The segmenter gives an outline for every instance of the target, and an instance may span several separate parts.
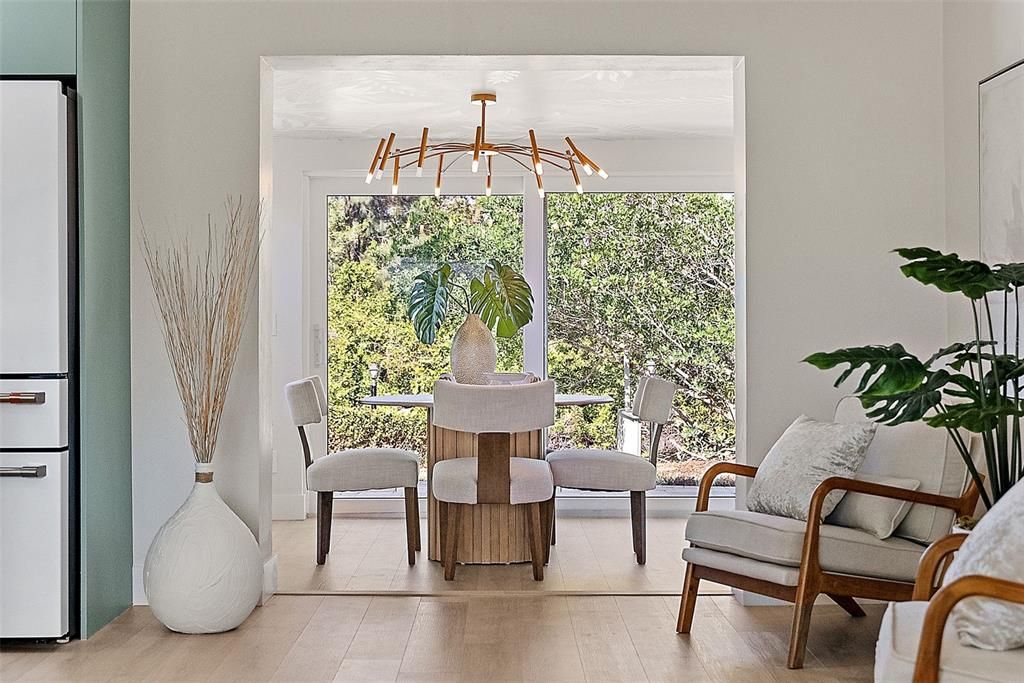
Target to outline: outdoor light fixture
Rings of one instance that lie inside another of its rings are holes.
[[[539,197],[544,197],[543,173],[545,163],[570,173],[577,193],[583,194],[583,187],[577,168],[577,164],[588,176],[595,173],[603,179],[609,175],[577,147],[569,137],[563,138],[568,148],[563,151],[540,147],[534,129],[528,131],[529,145],[510,143],[489,143],[486,138],[486,108],[488,103],[495,104],[497,97],[493,92],[472,93],[470,101],[481,106],[480,125],[476,127],[473,142],[453,142],[428,144],[428,127],[423,128],[419,146],[399,149],[395,144],[396,133],[391,132],[387,138],[381,138],[374,153],[365,183],[382,178],[388,163],[392,164],[392,194],[398,194],[400,169],[415,165],[417,177],[422,177],[425,161],[436,157],[438,161],[434,189],[435,198],[441,195],[442,175],[463,156],[471,156],[471,172],[478,173],[483,160],[486,169],[485,194],[491,196],[493,157],[500,156],[510,159],[534,176]]]

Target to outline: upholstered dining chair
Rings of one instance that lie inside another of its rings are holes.
[[[298,431],[303,450],[307,490],[317,491],[317,565],[323,565],[329,552],[334,492],[400,488],[404,488],[408,563],[415,565],[415,553],[420,550],[420,528],[417,495],[419,456],[414,452],[393,448],[361,448],[344,450],[313,460],[305,428],[307,425],[320,423],[328,412],[326,396],[319,375],[288,383],[284,390],[293,422]]]
[[[527,525],[534,580],[542,581],[549,548],[545,539],[549,538],[554,488],[550,468],[544,460],[510,456],[512,434],[542,429],[554,424],[554,382],[550,380],[523,384],[499,385],[468,385],[440,379],[433,388],[433,426],[473,434],[476,457],[458,457],[437,461],[431,474],[431,492],[438,502],[441,552],[445,580],[454,580],[463,509],[478,504],[526,505],[528,509]]]
[[[854,617],[865,616],[855,598],[901,601],[912,599],[918,564],[928,545],[947,534],[956,516],[973,513],[979,494],[973,483],[966,485],[967,469],[949,435],[919,422],[892,427],[879,425],[855,478],[829,477],[813,492],[806,521],[738,509],[707,511],[711,487],[718,475],[729,473],[744,477],[755,477],[758,467],[735,463],[719,463],[708,468],[701,480],[695,512],[687,520],[685,536],[689,544],[681,556],[687,562],[676,632],[690,633],[700,580],[705,579],[795,604],[789,644],[788,667],[802,669],[814,600],[823,593]],[[843,490],[863,509],[885,503],[885,499],[906,502],[909,510],[890,536],[883,539],[863,529],[838,524],[835,512],[823,521],[821,513],[828,494]],[[853,422],[867,420],[857,398],[847,396],[836,405],[835,422]],[[882,479],[915,480],[919,485],[917,490],[878,482]]]
[[[650,423],[651,438],[649,459],[618,451],[598,449],[565,449],[552,452],[547,457],[556,486],[574,489],[617,492],[630,491],[633,547],[637,563],[643,565],[646,561],[646,491],[656,488],[656,463],[659,444],[663,427],[670,419],[676,387],[673,383],[655,376],[645,376],[640,379],[629,414],[640,421]],[[555,541],[554,523],[552,514],[552,542]]]

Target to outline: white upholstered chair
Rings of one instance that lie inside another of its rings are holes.
[[[432,422],[434,426],[475,435],[477,456],[446,459],[436,462],[431,473],[431,492],[438,503],[442,561],[446,580],[454,580],[463,507],[477,504],[528,505],[528,529],[534,580],[543,580],[543,568],[549,549],[545,541],[550,535],[551,507],[554,489],[550,468],[543,459],[510,457],[512,434],[542,429],[554,424],[554,381],[507,385],[468,385],[440,379],[434,386]]]
[[[312,460],[305,425],[320,423],[328,411],[326,396],[320,377],[314,376],[287,384],[285,392],[293,422],[297,428],[303,449],[307,489],[318,493],[317,518],[317,564],[323,565],[330,548],[333,495],[335,491],[355,491],[397,488],[404,488],[408,554],[408,564],[415,565],[415,554],[420,548],[420,531],[417,493],[419,457],[415,452],[393,448],[367,448],[349,449]]]
[[[949,619],[952,609],[963,599],[975,596],[989,597],[1024,604],[1024,584],[978,575],[962,577],[935,591],[950,555],[956,551],[966,538],[967,534],[951,534],[931,545],[922,557],[918,569],[912,602],[891,602],[882,621],[876,646],[875,683],[940,683],[975,683],[981,681],[1016,683],[1024,679],[1024,648],[1002,651],[991,651],[962,645]]]
[[[813,493],[806,521],[743,510],[707,510],[712,481],[723,472],[753,478],[758,467],[733,463],[719,463],[709,468],[701,480],[695,513],[687,520],[685,535],[689,545],[681,555],[687,563],[676,632],[690,633],[700,580],[704,579],[795,603],[787,666],[802,668],[813,605],[818,595],[825,594],[854,617],[865,616],[854,598],[906,601],[912,596],[918,563],[928,545],[947,534],[956,515],[973,513],[979,494],[972,483],[965,488],[966,467],[947,433],[916,422],[891,427],[879,425],[857,476],[915,479],[921,483],[916,491],[861,479],[834,477],[824,480]],[[868,531],[834,524],[831,516],[822,522],[821,511],[828,493],[838,490],[867,495],[864,505],[876,497],[911,502],[910,510],[891,536],[883,540]],[[858,399],[849,396],[838,403],[833,420],[841,422],[866,420]]]
[[[633,547],[637,563],[643,565],[646,561],[646,491],[656,488],[656,463],[658,448],[663,427],[670,419],[676,387],[675,383],[653,376],[645,376],[640,379],[629,415],[641,421],[650,423],[651,442],[649,459],[618,451],[598,449],[565,449],[552,452],[547,457],[556,487],[600,491],[630,491]]]

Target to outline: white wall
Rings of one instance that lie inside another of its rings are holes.
[[[738,55],[746,58],[747,430],[738,446],[741,459],[757,461],[795,414],[828,415],[837,394],[826,375],[798,363],[811,350],[899,338],[914,350],[930,349],[946,338],[946,310],[943,298],[902,279],[888,250],[901,244],[943,244],[942,6],[925,2],[728,2],[712,2],[254,2],[136,2],[132,9],[132,204],[155,224],[175,215],[198,223],[229,192],[253,195],[259,191],[260,56],[306,54],[608,54]],[[189,491],[191,463],[138,252],[133,253],[133,440],[136,562],[140,565],[153,535]],[[270,472],[269,446],[258,435],[256,320],[247,329],[222,438],[218,481],[230,503],[259,534],[270,507],[269,495],[261,497],[260,477]]]
[[[323,311],[308,311],[311,301],[317,300],[305,293],[311,277],[306,267],[314,259],[324,259],[322,246],[310,246],[304,238],[309,213],[307,205],[310,177],[348,175],[347,192],[391,192],[388,179],[366,186],[362,179],[378,139],[357,140],[315,139],[278,136],[273,139],[273,211],[272,238],[269,244],[273,268],[273,301],[275,334],[272,340],[273,374],[272,387],[281,387],[289,381],[323,371],[312,364],[311,324],[325,325]],[[729,137],[634,141],[629,143],[578,139],[578,143],[613,176],[608,180],[586,179],[587,187],[599,191],[616,191],[637,186],[651,190],[648,178],[655,177],[668,184],[656,189],[704,191],[731,191],[733,184],[733,140]],[[272,393],[274,423],[273,519],[301,519],[306,512],[303,502],[303,462],[301,448],[281,391]],[[315,454],[325,435],[323,425],[310,431],[310,442]],[[545,176],[549,192],[558,189],[555,177]],[[430,192],[433,182],[432,178],[423,178],[419,186]],[[414,179],[403,180],[403,188],[410,187]],[[480,177],[468,177],[467,181],[481,183]],[[518,181],[522,174],[512,173]],[[525,190],[533,194],[532,185]]]
[[[943,58],[945,126],[945,207],[948,248],[968,258],[978,258],[980,249],[979,216],[979,150],[978,87],[979,81],[1024,58],[1024,2],[1007,0],[1000,2],[945,2],[944,7],[944,35]],[[970,307],[962,297],[948,296],[950,340],[961,340],[973,336]]]

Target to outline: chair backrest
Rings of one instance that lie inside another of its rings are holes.
[[[487,504],[509,504],[511,497],[511,478],[510,471],[513,434],[539,430],[554,424],[554,382],[550,380],[525,384],[499,385],[465,385],[446,380],[440,380],[434,384],[432,425],[437,427],[475,435],[475,451],[477,458],[477,502]]]
[[[285,393],[293,423],[298,429],[306,467],[308,468],[312,462],[311,454],[305,430],[306,425],[320,423],[326,412],[326,398],[322,403],[317,388],[320,378],[307,378],[289,383],[285,386]],[[319,390],[322,394],[322,384]]]
[[[921,481],[919,491],[953,497],[963,496],[968,475],[966,466],[952,439],[944,429],[932,428],[920,421],[893,426],[879,425],[858,474],[906,478]],[[948,534],[956,513],[951,510],[915,503],[896,531],[894,535],[929,544]],[[854,396],[846,396],[838,402],[834,415],[835,422],[860,422],[868,420],[859,399]]]
[[[433,425],[453,430],[474,433],[512,433],[538,430],[554,424],[554,380],[549,380],[524,384],[502,385],[469,385],[438,379],[433,388]]]
[[[677,386],[672,382],[653,375],[651,376],[642,376],[639,380],[632,404],[631,412],[641,420],[663,425],[670,420],[673,406],[673,402]]]
[[[319,375],[315,375],[303,379],[310,381],[313,385],[316,392],[318,402],[320,410],[322,416],[326,417],[328,413],[328,406],[326,394],[322,381]]]

